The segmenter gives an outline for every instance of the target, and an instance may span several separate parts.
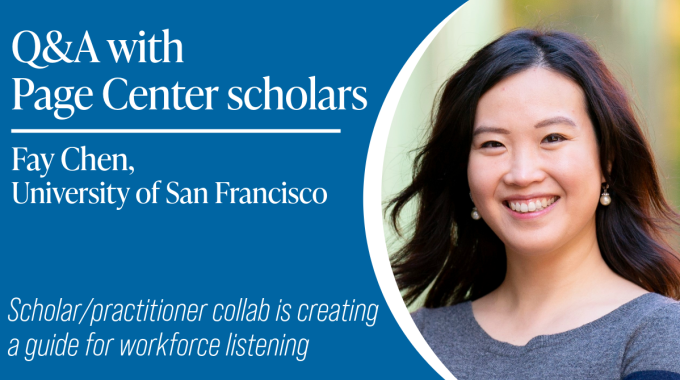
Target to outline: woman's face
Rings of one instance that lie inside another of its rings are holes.
[[[468,170],[468,178],[473,200],[483,219],[505,244],[507,249],[521,254],[534,255],[553,252],[583,237],[595,238],[595,212],[598,204],[603,178],[600,166],[598,146],[593,126],[587,114],[584,92],[575,82],[553,71],[543,68],[531,68],[507,78],[497,84],[481,97],[476,112]]]

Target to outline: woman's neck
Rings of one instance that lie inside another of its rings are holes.
[[[473,303],[473,310],[479,323],[492,337],[516,344],[523,344],[536,335],[551,334],[569,330],[599,318],[647,291],[614,273],[607,265],[601,255],[598,244],[593,221],[593,228],[587,228],[567,244],[552,252],[537,254],[525,254],[506,247],[507,261],[507,270],[505,280],[497,289]]]
[[[607,265],[601,255],[595,234],[587,233],[572,240],[567,244],[552,252],[535,255],[528,255],[507,249],[507,270],[505,280],[497,290],[497,297],[503,298],[508,306],[533,308],[543,304],[557,302],[562,303],[572,299],[579,299],[594,291],[595,287],[602,286],[618,277]]]

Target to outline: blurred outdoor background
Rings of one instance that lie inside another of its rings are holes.
[[[403,93],[391,128],[386,151],[382,185],[383,199],[387,200],[407,185],[411,177],[412,151],[423,142],[436,92],[443,81],[459,68],[473,53],[505,32],[520,27],[546,27],[568,31],[582,36],[596,48],[631,96],[638,111],[638,117],[653,147],[666,195],[676,208],[680,208],[680,0],[471,0],[460,8],[434,40],[418,64]],[[385,231],[390,253],[401,244],[390,227],[385,223]],[[411,220],[412,208],[405,210],[403,221]]]

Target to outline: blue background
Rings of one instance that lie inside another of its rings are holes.
[[[361,1],[247,4],[243,2],[159,2],[72,3],[4,2],[0,36],[2,148],[4,159],[0,189],[2,260],[0,282],[2,319],[0,367],[5,374],[34,378],[52,376],[75,378],[252,376],[257,377],[335,378],[385,376],[396,378],[438,377],[407,340],[392,317],[377,284],[366,245],[362,203],[365,160],[375,120],[389,88],[409,56],[433,28],[463,2],[459,1],[412,5]],[[9,322],[10,300],[18,296],[23,302],[76,303],[135,303],[149,299],[175,304],[208,303],[201,322],[105,322],[90,326],[71,322]],[[263,76],[271,76],[272,86],[307,88],[310,76],[316,76],[316,87],[366,86],[368,106],[363,111],[257,110],[227,110],[227,89],[233,87],[264,86]],[[213,111],[109,110],[100,95],[107,80],[118,76],[128,80],[127,91],[120,86],[116,92],[123,95],[136,86],[220,87],[213,100]],[[119,357],[119,341],[113,341],[108,357],[84,356],[87,335],[94,330],[99,338],[154,338],[180,331],[180,338],[221,338],[220,355],[213,357]],[[22,30],[35,31],[45,48],[47,31],[60,30],[64,41],[73,41],[68,57],[73,59],[87,29],[101,63],[89,63],[89,54],[81,54],[81,63],[55,63],[40,71],[16,61],[11,50],[13,37]],[[13,202],[12,181],[43,187],[48,180],[55,187],[98,187],[100,182],[131,189],[123,209],[101,204],[17,204]],[[23,99],[23,111],[14,110],[14,77],[30,78],[36,87],[87,86],[93,90],[93,107],[61,122],[51,112],[34,110],[35,97]],[[284,180],[291,187],[324,187],[329,195],[324,205],[214,204],[215,181],[229,181],[233,187],[279,187]],[[342,134],[249,134],[165,135],[11,134],[13,128],[341,128]],[[296,306],[301,303],[379,303],[377,322],[373,328],[359,322],[272,322],[279,299]],[[170,38],[182,41],[184,63],[115,63],[106,40],[162,38],[162,29],[170,29]],[[292,357],[224,357],[229,332],[264,338],[286,336],[310,339],[306,360],[300,363]],[[64,148],[83,146],[91,153],[125,153],[136,172],[66,171],[58,161]],[[158,204],[138,205],[132,192],[141,187],[149,187],[157,180],[179,182],[181,187],[206,187],[210,204],[166,205],[161,190]],[[211,317],[214,303],[235,303],[244,298],[259,302],[263,297],[272,308],[269,322],[213,322]],[[26,339],[61,337],[66,333],[81,340],[77,357],[37,357],[30,363],[23,359]],[[55,153],[55,158],[45,179],[35,172],[13,171],[13,147],[28,147],[28,153]],[[17,357],[7,357],[12,337],[22,342]]]

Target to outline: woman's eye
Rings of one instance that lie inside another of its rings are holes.
[[[489,141],[482,144],[483,149],[484,148],[492,148],[503,147],[503,144],[497,141]]]
[[[543,139],[543,142],[552,143],[563,141],[565,140],[565,137],[559,134],[550,134]]]

